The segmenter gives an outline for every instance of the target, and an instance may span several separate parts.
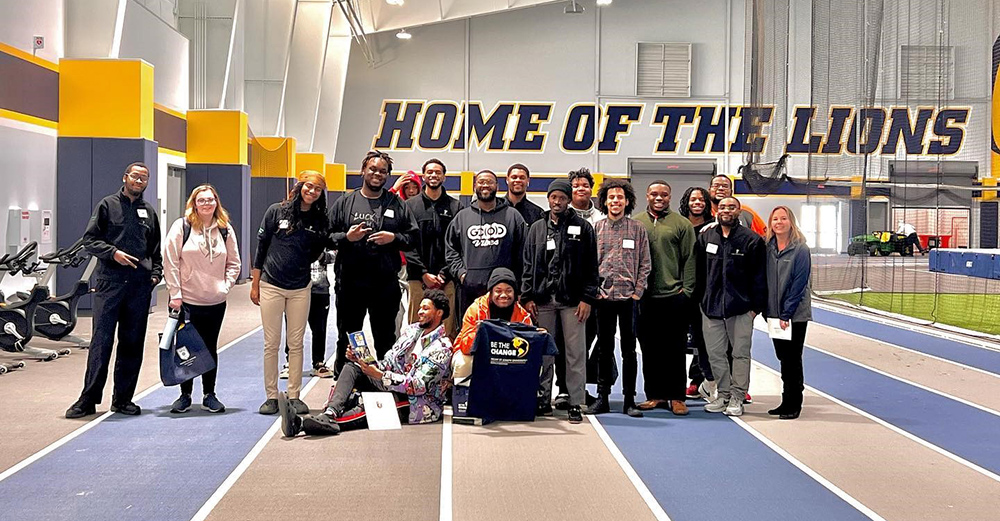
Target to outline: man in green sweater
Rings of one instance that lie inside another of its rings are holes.
[[[646,401],[638,405],[638,409],[668,408],[676,415],[687,415],[688,410],[685,404],[686,370],[686,329],[681,326],[681,317],[687,316],[687,306],[692,305],[689,299],[694,290],[696,274],[693,254],[696,236],[690,221],[669,208],[671,189],[669,184],[661,180],[651,182],[646,191],[647,210],[636,218],[646,229],[649,240],[652,267],[646,291],[640,301],[637,334],[641,346],[644,386]]]

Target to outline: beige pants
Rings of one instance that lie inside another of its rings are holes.
[[[464,315],[465,310],[459,310],[455,309],[456,304],[455,293],[455,282],[449,281],[443,289],[449,301],[450,313],[447,319],[443,321],[448,336],[453,340],[456,338],[458,332],[456,325]],[[408,323],[414,323],[418,321],[417,315],[425,290],[422,281],[409,280],[408,282],[409,286],[409,300]]]
[[[285,290],[261,281],[260,286],[260,307],[264,336],[264,382],[267,399],[278,399],[279,353],[281,346],[283,318],[287,317],[287,337],[289,373],[288,386],[288,398],[298,398],[301,386],[303,362],[303,339],[310,306],[311,284],[303,289],[293,290]]]

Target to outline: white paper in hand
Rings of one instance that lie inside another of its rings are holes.
[[[386,430],[401,429],[401,425],[394,398],[392,393],[386,392],[362,392],[362,398],[366,415],[369,430]]]
[[[767,321],[768,334],[772,339],[781,340],[792,340],[792,326],[790,322],[787,329],[782,329],[780,323],[780,319],[776,318],[768,318]]]

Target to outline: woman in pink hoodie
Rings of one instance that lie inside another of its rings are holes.
[[[226,299],[241,272],[241,262],[235,232],[229,222],[229,217],[212,185],[204,184],[194,189],[188,199],[184,216],[173,223],[164,240],[164,279],[168,289],[170,309],[183,309],[204,341],[213,358],[218,362],[218,339],[226,308]],[[202,409],[214,413],[225,412],[225,406],[215,397],[216,369],[202,375],[203,392]],[[193,380],[181,383],[181,396],[172,404],[171,413],[183,413],[188,411],[192,403]]]

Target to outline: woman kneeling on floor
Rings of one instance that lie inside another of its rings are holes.
[[[194,189],[187,200],[184,216],[173,223],[165,238],[164,251],[164,276],[169,296],[169,307],[176,310],[181,309],[189,317],[191,324],[203,339],[212,357],[218,363],[218,340],[226,308],[226,300],[241,271],[241,261],[235,232],[229,222],[229,217],[212,185],[204,184]],[[215,394],[217,368],[202,375],[203,396],[201,409],[213,413],[225,412],[225,407]],[[192,404],[193,379],[180,384],[181,395],[172,405],[170,413],[186,413]]]

